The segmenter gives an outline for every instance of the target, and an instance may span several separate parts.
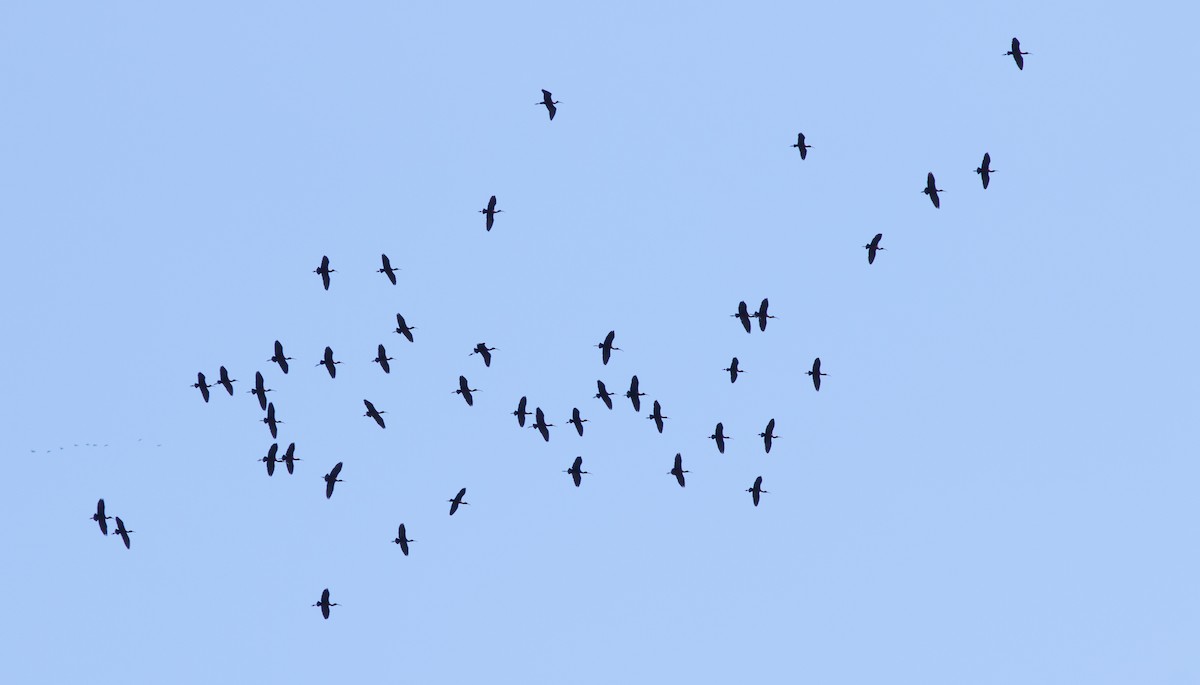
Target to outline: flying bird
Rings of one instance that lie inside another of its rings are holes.
[[[725,450],[725,439],[732,439],[724,434],[723,423],[718,421],[715,428],[714,434],[708,437],[715,440],[719,453],[724,454]]]
[[[398,529],[398,536],[393,540],[394,544],[400,545],[401,551],[405,556],[409,556],[409,550],[408,543],[415,542],[415,540],[407,539],[406,534],[405,524],[401,523]]]
[[[540,106],[544,105],[547,109],[551,121],[553,120],[556,113],[556,105],[560,102],[552,99],[552,94],[548,91],[542,88],[543,100],[540,102],[534,104]]]
[[[213,386],[206,383],[205,375],[200,371],[197,375],[197,382],[191,385],[191,387],[199,389],[205,402],[209,402],[210,397],[209,388]]]
[[[386,254],[382,254],[382,264],[383,268],[377,270],[378,273],[384,273],[392,284],[396,285],[397,281],[396,279],[395,270],[391,265],[390,260]]]
[[[683,474],[690,472],[682,468],[682,458],[680,453],[676,453],[674,461],[674,465],[671,471],[668,472],[668,475],[674,475],[680,487],[685,487],[685,478]]]
[[[791,146],[799,149],[800,156],[802,160],[806,159],[807,153],[807,149],[812,146],[805,144],[805,135],[802,133],[797,133],[797,143]]]
[[[772,444],[772,439],[780,437],[773,434],[773,432],[775,425],[775,419],[772,418],[767,424],[765,432],[757,434],[764,439],[765,452],[769,454]]]
[[[601,380],[597,380],[598,393],[594,397],[602,400],[610,411],[613,407],[611,397],[614,393],[607,392],[604,382]]]
[[[517,409],[512,414],[517,417],[518,423],[520,427],[525,427],[525,417],[533,413],[526,411],[527,400],[527,396],[522,396],[519,401]]]
[[[260,421],[268,425],[271,435],[274,440],[277,436],[277,424],[285,423],[276,419],[273,403],[268,403],[267,410],[267,416]]]
[[[661,434],[663,431],[663,420],[669,418],[669,417],[661,415],[661,409],[659,401],[655,400],[652,413],[647,416],[648,419],[654,420],[657,430]]]
[[[386,411],[377,411],[373,404],[368,400],[364,399],[363,401],[367,411],[363,415],[374,419],[381,428],[386,428],[384,420],[381,415],[382,413],[386,413]]]
[[[868,250],[868,263],[872,265],[876,255],[877,250],[885,250],[885,248],[880,247],[879,244],[882,238],[882,233],[877,233],[871,241],[871,242],[863,247]]]
[[[762,476],[758,476],[751,488],[747,489],[746,491],[751,493],[754,506],[757,507],[759,503],[761,494],[770,492],[761,489],[762,481]]]
[[[467,489],[465,487],[460,489],[460,490],[453,499],[447,500],[451,505],[449,512],[451,516],[456,512],[460,504],[465,505],[470,504],[462,499],[465,495]]]
[[[127,549],[130,549],[130,544],[129,533],[132,533],[136,531],[126,529],[122,520],[119,516],[115,517],[116,527],[114,534],[119,536]]]
[[[981,177],[983,188],[987,190],[990,180],[990,173],[996,171],[990,168],[990,153],[985,152],[981,165],[974,171],[982,176]]]
[[[535,410],[535,422],[531,427],[539,431],[545,441],[548,442],[549,438],[549,434],[548,427],[555,425],[545,423],[543,410],[538,406]]]
[[[231,396],[235,393],[231,384],[238,381],[235,379],[231,379],[225,366],[221,366],[219,372],[219,384],[225,388],[230,396]]]
[[[489,200],[486,208],[479,210],[479,212],[486,215],[486,230],[490,232],[494,223],[495,214],[501,213],[504,211],[496,209],[497,198],[494,194]]]
[[[821,361],[819,357],[815,358],[810,371],[804,372],[812,378],[815,390],[819,392],[821,380],[820,381],[821,376],[829,375],[821,372]]]
[[[112,517],[105,515],[105,506],[103,498],[99,499],[97,504],[96,513],[91,516],[91,520],[97,521],[100,529],[103,535],[108,535],[108,529],[106,519],[111,519]]]
[[[486,367],[490,367],[492,357],[491,352],[499,348],[487,347],[486,343],[480,342],[475,347],[471,353],[467,356],[472,356],[475,354],[480,354],[484,361]]]
[[[760,304],[759,310],[752,315],[758,319],[760,332],[764,332],[767,324],[767,319],[777,318],[770,315],[767,312],[769,304],[768,298],[764,298]]]
[[[468,406],[473,406],[473,397],[471,393],[478,390],[467,387],[469,386],[467,379],[463,375],[459,375],[459,388],[451,393],[462,395]]]
[[[938,189],[936,187],[934,176],[932,172],[927,173],[927,186],[922,192],[929,196],[935,208],[940,208],[940,201],[938,195],[939,192],[944,192],[944,190]]]
[[[639,382],[638,378],[635,374],[631,380],[630,388],[625,394],[624,396],[630,399],[635,410],[635,411],[640,412],[640,397],[645,395],[645,393],[639,392]]]
[[[589,473],[582,470],[582,457],[577,455],[571,467],[568,470],[564,471],[572,476],[575,486],[579,487],[581,483],[581,475]]]
[[[749,334],[751,331],[750,315],[745,301],[740,301],[738,307],[738,312],[729,316],[738,318],[744,329]]]
[[[1014,36],[1011,43],[1011,50],[1005,53],[1006,56],[1011,55],[1016,63],[1019,69],[1023,71],[1023,56],[1031,53],[1020,51],[1020,41]]]
[[[744,373],[744,370],[739,369],[739,361],[737,357],[732,357],[731,366],[722,370],[729,371],[731,383],[735,382],[739,373]]]
[[[390,374],[390,366],[388,362],[394,358],[387,356],[385,348],[383,344],[379,344],[377,350],[377,357],[371,361],[379,364],[383,371]]]
[[[342,363],[339,361],[334,361],[331,347],[326,346],[322,361],[318,362],[317,366],[324,365],[326,367],[331,379],[336,377],[336,370],[335,365]]]
[[[329,258],[323,255],[320,266],[313,271],[321,276],[324,289],[327,291],[330,285],[330,274],[337,271],[329,268]]]
[[[294,456],[295,450],[295,442],[290,443],[282,458],[290,475],[294,473],[294,461],[302,460]]]
[[[578,408],[573,408],[572,417],[568,422],[569,424],[573,424],[575,427],[579,436],[582,437],[584,433],[583,423],[589,421],[586,419],[582,419]]]
[[[401,314],[397,313],[396,316],[398,326],[394,332],[403,335],[410,343],[413,342],[413,338],[412,331],[417,329],[417,327],[409,327]]]
[[[331,471],[323,476],[326,486],[325,490],[327,499],[330,499],[333,493],[336,482],[344,482],[338,478],[343,466],[343,462],[338,462],[331,470]]]
[[[611,355],[611,351],[621,349],[613,346],[613,342],[615,335],[615,331],[610,331],[605,338],[604,341],[596,345],[602,352],[602,361],[604,365],[607,365]]]
[[[269,449],[267,455],[261,458],[260,461],[265,462],[267,470],[268,476],[273,476],[277,460],[276,456],[278,448],[278,443],[273,443]]]
[[[329,589],[327,588],[323,590],[320,601],[312,606],[319,606],[321,610],[324,619],[328,619],[330,614],[330,607],[334,606],[338,606],[338,603],[329,603]]]
[[[274,354],[268,361],[277,362],[284,374],[288,373],[289,368],[287,361],[293,359],[290,357],[286,357],[283,352],[283,348],[280,341],[276,340],[274,344]]]
[[[249,392],[257,396],[261,408],[265,411],[267,407],[266,393],[273,390],[264,387],[264,380],[261,372],[256,372],[255,388],[247,392]]]

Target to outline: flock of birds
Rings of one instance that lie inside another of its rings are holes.
[[[265,395],[273,389],[265,387],[263,372],[256,370],[254,385],[248,392],[254,395],[265,415],[261,420],[268,428],[273,440],[278,438],[278,425],[284,423],[276,417],[275,406]],[[548,443],[553,423],[548,423],[541,406],[529,413],[527,396],[521,396],[514,412],[519,427],[526,427],[526,417],[535,417],[531,425]],[[734,316],[748,335],[752,330],[752,319],[757,320],[759,331],[766,332],[768,320],[776,317],[768,313],[769,299],[763,298],[757,311],[751,313],[745,301],[740,301]],[[294,474],[296,444],[291,442],[281,455],[276,441],[259,460],[265,463],[268,476],[273,476],[278,462],[283,461],[289,474]],[[210,401],[210,389],[219,385],[232,397],[237,379],[231,378],[225,366],[220,366],[217,383],[209,384],[201,371],[192,387],[198,389],[205,403]],[[594,346],[600,349],[602,365],[607,365],[613,352],[622,349],[614,346],[616,331],[609,331],[603,340]],[[331,498],[344,464],[338,461],[323,477],[326,499]],[[624,397],[629,399],[634,410],[640,413],[642,393],[637,375],[633,375]],[[276,363],[284,375],[289,374],[291,357],[286,356],[281,342],[276,340],[270,362]],[[461,395],[468,406],[474,406],[474,389],[464,375],[459,375],[457,388],[451,393]],[[499,212],[494,194],[479,212],[485,215],[485,229],[490,232]],[[316,366],[324,366],[331,379],[336,378],[338,361],[328,345]],[[324,290],[330,289],[332,270],[328,256],[323,256],[314,273],[320,276]],[[658,400],[654,400],[652,410],[646,418],[653,421],[657,432],[662,433],[667,419]],[[935,208],[940,208],[940,200],[934,174],[929,172],[922,193],[928,195]],[[364,399],[365,417],[371,418],[381,429],[387,429],[382,410],[377,409],[369,399]],[[686,487],[682,453],[676,453],[669,475],[673,476],[680,487]],[[580,487],[584,474],[582,456],[577,456],[565,473],[570,475],[575,487]],[[401,314],[396,313],[396,332],[412,344],[416,327],[409,325]],[[980,175],[983,188],[987,190],[992,172],[990,154],[985,153],[976,172]],[[100,499],[92,518],[105,536],[109,533],[104,500]],[[821,359],[816,357],[806,375],[810,376],[815,390],[820,391],[822,378],[828,375],[821,370]],[[770,453],[774,439],[775,419],[771,418],[758,436],[762,438],[765,452]],[[732,438],[724,433],[724,423],[718,422],[710,439],[714,440],[719,453],[725,454],[725,441]],[[753,506],[759,506],[761,494],[767,494],[761,474],[745,492],[750,492]],[[490,369],[494,348],[480,341],[468,356],[479,355]],[[550,91],[542,90],[543,100],[534,104],[546,107],[550,121],[554,119],[559,101],[554,100]],[[578,407],[573,407],[568,422],[582,438],[587,419],[583,418]],[[399,523],[397,538],[392,540],[406,557],[410,551],[405,523]],[[324,618],[329,619],[330,607],[339,605],[330,601],[330,592],[327,587],[313,606],[319,607]],[[608,391],[603,380],[598,380],[596,397],[612,410],[614,393]],[[879,232],[866,245],[868,264],[874,263],[883,235]],[[373,363],[378,363],[384,373],[390,373],[389,357],[383,344],[379,344]],[[393,286],[398,282],[388,255],[382,254],[382,267],[376,271],[385,275]],[[465,486],[449,499],[449,515],[453,516],[465,502]],[[1019,69],[1023,70],[1025,52],[1021,51],[1019,40],[1013,37],[1010,52]],[[115,517],[116,529],[113,534],[119,536],[126,548],[130,547],[129,531],[120,517]],[[737,357],[733,357],[727,370],[732,384],[746,370],[741,368]],[[798,133],[795,145],[803,161],[811,148],[803,133]]]

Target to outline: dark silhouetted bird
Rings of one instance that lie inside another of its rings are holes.
[[[323,255],[320,266],[313,271],[321,276],[324,289],[328,291],[330,284],[330,274],[336,271],[329,268],[329,258]]]
[[[648,419],[654,420],[658,432],[661,434],[663,430],[663,420],[669,418],[669,417],[661,415],[661,410],[660,403],[655,399],[652,413],[648,415]]]
[[[582,470],[582,457],[577,455],[571,467],[568,470],[564,471],[572,476],[575,486],[579,487],[581,483],[581,475],[589,473]]]
[[[519,401],[517,409],[512,414],[517,417],[518,423],[520,427],[525,427],[525,417],[533,413],[526,411],[527,401],[527,396],[522,396]]]
[[[501,213],[504,211],[496,209],[497,198],[494,194],[489,200],[486,208],[479,210],[479,212],[485,214],[486,218],[486,230],[490,232],[494,223],[495,214]]]
[[[829,375],[821,372],[821,361],[819,357],[814,359],[814,361],[811,370],[806,372],[806,374],[812,377],[815,390],[819,391],[821,382],[821,376]]]
[[[238,381],[235,379],[231,379],[225,366],[221,366],[219,372],[219,384],[225,388],[230,396],[231,396],[235,393],[231,384]]]
[[[130,543],[129,534],[136,531],[126,529],[122,520],[119,516],[115,517],[116,527],[114,534],[119,536],[127,549],[130,549]]]
[[[381,428],[386,428],[384,420],[381,415],[382,413],[386,413],[386,411],[377,411],[372,403],[368,400],[364,399],[363,401],[367,411],[363,415],[374,419]]]
[[[295,452],[295,442],[290,443],[282,458],[287,468],[289,475],[294,474],[294,461],[300,461],[301,459],[294,456]]]
[[[568,423],[573,424],[575,427],[579,436],[582,437],[584,433],[583,423],[589,421],[586,419],[582,419],[578,408],[573,408],[572,414],[572,418],[568,420]]]
[[[757,507],[759,504],[761,494],[770,492],[761,489],[762,481],[762,477],[758,476],[751,488],[746,491],[751,493],[754,506]]]
[[[475,354],[480,354],[484,361],[486,367],[490,367],[491,359],[492,358],[491,351],[497,350],[499,348],[487,347],[486,343],[481,342],[477,344],[469,356],[473,356]]]
[[[394,544],[400,545],[401,551],[405,556],[409,556],[409,550],[408,543],[416,541],[407,538],[406,533],[405,524],[401,523],[398,529],[398,536],[393,540]]]
[[[388,362],[394,358],[387,356],[385,348],[383,344],[379,344],[377,350],[377,357],[371,361],[380,364],[381,369],[386,373],[390,373],[390,366]]]
[[[738,307],[738,312],[730,316],[738,318],[741,324],[747,333],[751,333],[750,315],[745,301],[740,301]]]
[[[395,271],[391,265],[390,260],[386,254],[382,254],[382,268],[377,270],[378,273],[384,273],[392,284],[396,285],[397,281]]]
[[[277,339],[274,344],[275,353],[268,361],[277,362],[284,374],[288,373],[289,368],[287,361],[293,359],[290,357],[286,357],[284,354],[282,344]]]
[[[472,392],[479,390],[468,387],[468,382],[465,376],[459,375],[459,388],[451,393],[462,395],[468,406],[473,406],[473,399]]]
[[[462,499],[465,495],[467,489],[465,487],[460,489],[460,490],[453,499],[447,500],[451,505],[449,512],[451,516],[455,513],[460,505],[470,505]]]
[[[1018,66],[1019,70],[1023,70],[1023,55],[1031,54],[1028,52],[1024,52],[1020,50],[1020,41],[1014,36],[1011,43],[1011,50],[1005,53],[1006,56],[1011,55]]]
[[[274,440],[277,436],[277,424],[285,423],[276,419],[273,403],[268,403],[267,410],[267,416],[260,421],[268,425],[271,435]]]
[[[413,342],[413,338],[412,331],[417,329],[417,327],[409,327],[401,314],[397,313],[396,317],[398,325],[394,332],[403,335],[409,342]]]
[[[210,397],[209,388],[213,386],[206,383],[205,375],[200,371],[197,375],[197,382],[191,385],[191,387],[199,389],[205,402],[209,402]]]
[[[614,394],[607,391],[604,382],[601,380],[597,380],[598,393],[593,396],[602,400],[607,408],[611,410],[613,407],[611,396]]]
[[[320,601],[312,606],[319,606],[321,610],[324,619],[328,619],[330,614],[330,607],[334,606],[338,606],[338,603],[329,603],[329,589],[327,588],[322,591]]]
[[[719,453],[724,454],[725,450],[725,439],[732,439],[724,434],[723,423],[717,422],[714,433],[708,437],[715,440]]]
[[[331,498],[336,482],[344,482],[338,478],[343,466],[343,462],[338,462],[331,470],[331,471],[323,476],[326,486],[325,490],[327,499]]]
[[[640,397],[645,395],[645,393],[639,392],[639,383],[638,376],[632,376],[630,387],[624,396],[630,399],[635,410],[635,411],[640,412]]]
[[[779,436],[772,434],[775,426],[775,420],[772,418],[767,424],[765,432],[757,434],[764,439],[765,452],[769,454],[772,444],[772,440],[779,437]]]
[[[549,438],[549,433],[548,428],[555,424],[545,424],[544,413],[539,406],[535,410],[535,422],[531,427],[539,431],[545,441],[548,442]]]
[[[982,160],[981,166],[976,168],[975,172],[981,175],[982,184],[984,189],[987,189],[990,181],[990,173],[996,171],[990,168],[990,154],[986,152]]]
[[[615,331],[610,331],[602,343],[597,344],[596,347],[600,348],[602,352],[602,361],[604,365],[607,365],[613,350],[621,350],[613,346],[613,342],[615,335]]]
[[[278,443],[273,443],[269,449],[267,455],[261,458],[260,461],[265,462],[267,470],[268,476],[273,476],[277,460],[276,456],[278,448]]]
[[[791,146],[799,149],[799,153],[802,160],[806,159],[807,153],[807,149],[812,146],[805,144],[805,135],[802,133],[797,133],[797,143]]]
[[[871,241],[871,242],[863,247],[868,250],[868,263],[872,265],[876,255],[877,250],[885,250],[885,248],[880,247],[879,244],[882,238],[882,233],[877,233]]]
[[[676,453],[674,461],[674,465],[671,471],[668,472],[668,475],[674,475],[680,487],[685,487],[685,479],[684,474],[690,471],[682,469],[682,458],[680,453]]]
[[[732,357],[731,366],[722,370],[729,371],[731,383],[736,382],[739,373],[744,373],[744,370],[739,369],[739,361],[737,357]]]
[[[944,190],[936,188],[935,179],[933,173],[929,172],[927,175],[927,186],[922,192],[929,196],[935,208],[940,208],[939,192],[944,192]]]
[[[556,106],[554,106],[560,102],[552,99],[552,94],[548,91],[542,88],[543,100],[540,102],[534,104],[546,107],[551,121],[553,120],[556,113]]]
[[[767,324],[767,319],[777,318],[770,315],[767,312],[769,304],[768,298],[764,298],[760,304],[759,310],[752,315],[758,319],[760,332],[764,332]]]
[[[339,361],[334,361],[331,347],[327,346],[325,349],[322,361],[318,362],[317,366],[325,365],[331,378],[336,378],[336,370],[335,365],[342,363]]]
[[[264,380],[261,372],[256,372],[255,383],[255,388],[249,391],[252,394],[256,395],[261,407],[265,412],[267,405],[266,393],[273,390],[264,387]]]
[[[92,515],[91,520],[97,521],[100,529],[103,535],[108,535],[108,529],[106,519],[110,519],[113,518],[105,515],[105,506],[104,501],[101,497],[98,501],[96,509],[96,513]]]

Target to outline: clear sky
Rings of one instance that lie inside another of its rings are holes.
[[[1200,682],[1198,511],[1195,208],[1197,9],[1186,3],[751,3],[117,2],[8,3],[0,15],[0,214],[8,288],[3,298],[5,539],[1,654],[6,683],[507,682],[1170,683]],[[260,458],[272,442],[248,387],[261,369],[281,420],[279,443],[297,443],[297,473],[268,478]],[[87,519],[99,497],[135,531],[130,551]],[[593,397],[597,378],[620,394],[635,373],[647,396],[640,416],[619,395],[611,412]],[[555,424],[548,444],[509,415],[523,394]],[[777,319],[748,336],[728,314],[766,296]],[[234,398],[217,387],[207,405],[190,383],[223,365],[238,379]],[[288,376],[266,361],[277,338],[294,359]],[[494,193],[504,211],[489,234],[478,211]],[[939,211],[920,192],[930,170],[945,191]],[[611,328],[621,349],[605,367],[595,346]],[[335,381],[315,365],[328,344],[342,362]],[[326,501],[320,476],[341,460],[343,481]],[[828,374],[818,394],[803,373],[819,355]],[[723,456],[706,437],[720,420],[733,438]],[[986,192],[973,172],[987,150],[996,171]],[[480,340],[498,348],[491,369],[467,354]],[[666,474],[677,451],[690,471],[685,490]],[[1004,54],[1014,34],[1029,53],[1023,72]],[[562,102],[553,123],[536,104],[544,87]],[[661,436],[644,417],[656,398],[669,418]],[[580,454],[589,473],[578,490],[563,471]],[[325,254],[336,271],[328,293],[312,271]],[[328,586],[337,605],[327,622],[311,605]],[[452,393],[462,373],[478,391],[472,408]],[[402,521],[415,541],[407,558],[390,542]],[[365,397],[387,412],[384,431],[362,416]],[[390,376],[369,362],[381,342],[395,358]],[[768,456],[756,436],[773,417],[779,438]],[[399,268],[397,287],[375,272],[382,252]],[[412,345],[392,332],[398,311],[417,329]],[[862,246],[880,231],[886,248],[870,267]],[[565,423],[576,405],[589,420],[582,440]],[[761,474],[768,493],[756,509],[745,490]],[[449,518],[447,500],[462,486],[471,504]],[[747,372],[732,386],[722,370],[736,354]],[[789,146],[801,130],[812,147],[805,162]]]

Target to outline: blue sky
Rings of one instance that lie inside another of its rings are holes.
[[[1127,6],[915,4],[555,4],[65,3],[11,5],[0,20],[0,221],[7,241],[5,459],[7,467],[4,662],[14,682],[412,681],[597,682],[776,680],[833,683],[1195,683],[1200,677],[1195,433],[1197,379],[1191,164],[1196,152],[1194,7],[1160,2]],[[281,419],[280,443],[297,442],[297,473],[268,476],[258,459],[272,443],[248,387],[262,370]],[[87,520],[98,496],[135,531],[130,551]],[[620,394],[635,373],[647,394],[641,416],[620,396],[610,412],[593,397],[597,378]],[[522,394],[555,424],[548,444],[509,416]],[[778,319],[747,336],[728,314],[765,296]],[[189,384],[223,365],[239,380],[235,398],[216,387],[208,405]],[[622,350],[604,367],[594,346],[612,328]],[[495,193],[504,212],[488,234],[477,211]],[[295,359],[287,377],[267,361],[276,338]],[[314,366],[328,344],[342,362],[336,381]],[[930,170],[946,192],[937,211],[920,191]],[[344,481],[326,501],[320,476],[341,460]],[[997,171],[987,192],[972,171],[987,150]],[[361,416],[363,397],[389,413],[386,431]],[[829,375],[817,394],[803,372],[818,355]],[[461,373],[478,389],[473,408],[451,393]],[[1030,53],[1021,72],[1004,53],[1015,34]],[[577,490],[562,471],[580,454],[589,473]],[[337,271],[327,293],[312,272],[325,254]],[[724,456],[706,438],[719,420],[733,438]],[[383,252],[401,269],[396,287],[374,271]],[[690,471],[685,490],[666,474],[677,451]],[[491,369],[467,354],[481,340],[498,348]],[[887,249],[869,268],[862,246],[880,231]],[[544,87],[562,101],[553,123],[536,103]],[[780,437],[766,456],[756,435],[773,417]],[[669,418],[661,436],[644,417],[656,398]],[[312,605],[327,586],[338,604],[327,622]],[[398,311],[417,329],[413,345],[391,332]],[[415,541],[407,558],[390,541],[402,521]],[[381,342],[395,358],[390,376],[369,362]],[[465,485],[470,504],[450,519],[445,501]],[[760,474],[769,493],[757,509],[744,491]],[[565,422],[576,405],[590,421],[581,440]],[[736,354],[748,373],[732,385],[722,370]],[[801,130],[813,147],[803,163],[789,146]]]

